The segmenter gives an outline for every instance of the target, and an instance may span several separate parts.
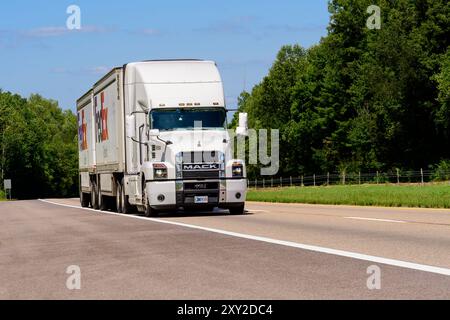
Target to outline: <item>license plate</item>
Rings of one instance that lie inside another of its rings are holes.
[[[208,196],[195,196],[195,199],[194,200],[195,204],[208,204]]]

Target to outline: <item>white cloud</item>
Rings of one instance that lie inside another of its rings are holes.
[[[268,32],[275,32],[290,33],[311,32],[321,31],[326,30],[327,26],[325,25],[313,25],[295,26],[286,24],[284,25],[269,25],[265,27],[265,31]]]
[[[41,27],[27,30],[19,32],[22,36],[35,38],[39,38],[56,37],[61,36],[78,33],[106,33],[115,31],[115,29],[111,28],[96,26],[89,25],[87,26],[83,26],[78,30],[69,30],[68,28],[60,26],[60,27],[49,26],[45,27]]]
[[[101,76],[111,71],[112,67],[106,66],[95,66],[91,67],[82,68],[74,69],[68,69],[64,67],[57,67],[52,69],[51,72],[57,74],[61,74],[82,75],[94,75]]]
[[[143,29],[138,32],[145,35],[149,35],[151,36],[156,35],[160,35],[160,31],[156,29]]]
[[[239,34],[247,34],[251,33],[251,29],[252,23],[259,19],[253,16],[238,16],[240,17],[235,17],[228,20],[219,21],[208,26],[194,29],[194,31],[214,34],[218,33]]]
[[[142,28],[144,29],[131,30],[125,31],[128,32],[128,33],[133,35],[148,36],[159,36],[163,34],[163,33],[161,30],[153,28]]]
[[[63,35],[69,31],[67,28],[63,27],[42,27],[40,28],[36,28],[21,32],[22,35],[29,37],[50,37],[59,36]]]
[[[97,75],[103,75],[109,72],[113,68],[106,66],[97,66],[93,67],[85,69],[88,73],[94,74]]]

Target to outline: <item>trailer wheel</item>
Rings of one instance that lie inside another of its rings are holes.
[[[131,205],[129,204],[128,197],[125,193],[125,179],[122,179],[121,183],[121,191],[120,195],[121,197],[122,213],[127,214],[131,213],[132,211]]]
[[[98,202],[99,200],[99,210],[102,211],[106,211],[108,206],[107,207],[107,202],[104,196],[102,195],[101,194],[99,190]]]
[[[96,210],[98,210],[99,206],[98,205],[97,186],[97,185],[95,181],[93,181],[91,185],[91,207]]]
[[[98,204],[98,209],[101,211],[106,211],[107,209],[107,202],[105,198],[101,193],[101,187],[99,183],[97,186]]]
[[[80,199],[81,207],[85,208],[88,207],[89,207],[89,200],[90,200],[87,194],[86,194],[82,192],[80,192]]]

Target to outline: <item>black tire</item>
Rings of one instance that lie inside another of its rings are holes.
[[[132,212],[132,208],[130,204],[129,205],[128,197],[125,193],[125,181],[126,180],[122,179],[121,186],[121,199],[122,209],[122,213],[126,214],[130,214]]]
[[[235,215],[243,215],[245,212],[245,204],[241,204],[241,205],[234,207],[229,208],[230,214]]]
[[[115,206],[116,212],[121,213],[123,212],[122,193],[122,185],[118,180],[116,183],[116,201]]]
[[[152,208],[151,207],[149,199],[148,199],[146,190],[144,187],[144,191],[143,193],[145,201],[145,207],[144,216],[147,217],[158,217],[158,211]]]
[[[99,208],[98,200],[97,189],[97,185],[95,181],[93,181],[91,185],[91,197],[90,201],[91,203],[91,207],[96,210],[100,209]]]
[[[82,192],[80,192],[80,199],[81,207],[85,208],[90,206],[89,205],[90,200],[88,195]]]
[[[102,211],[106,211],[108,208],[107,204],[107,200],[104,196],[103,197],[100,193],[98,198],[99,204],[99,210]]]
[[[146,206],[146,208],[144,212],[144,216],[146,217],[150,217],[148,218],[152,217],[154,218],[159,216],[159,212],[156,210],[152,208],[151,207],[148,203]]]
[[[106,211],[107,209],[107,202],[105,198],[101,193],[101,188],[100,183],[97,187],[98,203],[98,209],[101,211]]]

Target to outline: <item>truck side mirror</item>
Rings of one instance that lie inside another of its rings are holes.
[[[136,126],[135,115],[129,115],[127,116],[126,117],[126,136],[129,138],[135,138],[136,134],[135,129]]]
[[[236,133],[237,135],[248,136],[248,114],[246,113],[239,113],[239,125],[236,130]]]

